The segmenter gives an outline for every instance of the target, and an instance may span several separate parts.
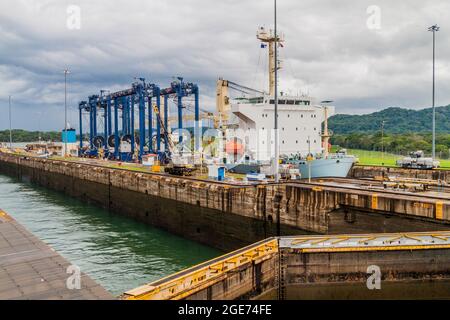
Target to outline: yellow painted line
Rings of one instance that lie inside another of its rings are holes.
[[[357,242],[359,243],[363,243],[365,242],[374,240],[378,238],[379,237],[373,236],[375,237],[367,237]]]
[[[7,213],[0,209],[0,217],[4,219],[5,221],[9,221],[13,220],[12,217],[7,214]]]
[[[435,234],[431,234],[430,236],[441,240],[447,241],[449,236],[443,236]]]
[[[388,246],[364,247],[349,247],[327,248],[295,248],[295,250],[300,250],[298,251],[306,253],[339,252],[350,252],[373,251],[382,251],[415,250],[438,249],[450,249],[450,244],[444,244],[442,245],[425,245],[421,246],[413,245]]]
[[[397,236],[396,236],[387,240],[386,241],[390,242],[398,240],[404,237],[404,235],[402,234]]]
[[[294,239],[291,243],[292,245],[296,245],[302,243],[307,242],[314,239],[318,239],[316,238],[307,238],[303,239],[294,240],[296,239]]]
[[[412,236],[407,234],[404,234],[404,237],[407,238],[418,241],[418,242],[422,242],[422,239],[415,237]]]
[[[403,237],[419,241],[416,237],[427,236],[431,236],[436,235],[444,237],[450,237],[450,232],[446,231],[440,232],[420,232],[398,233],[387,233],[373,234],[351,235],[340,235],[324,237],[325,236],[314,236],[296,237],[291,240],[291,245],[296,245],[316,240],[320,242],[324,241],[322,239],[331,240],[337,239],[331,243],[333,244],[341,242],[347,240],[352,239],[356,239],[360,238],[362,242],[370,240],[374,240],[380,238],[391,238],[386,241],[394,241],[402,238]]]
[[[332,242],[333,245],[339,243],[350,239],[350,237],[345,237],[343,238],[342,238]]]
[[[442,220],[443,218],[443,202],[436,202],[436,219],[438,219]]]
[[[316,241],[310,243],[314,245],[317,244],[324,242],[330,239],[330,237],[325,238],[321,239],[320,239]]]

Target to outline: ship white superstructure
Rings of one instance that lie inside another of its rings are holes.
[[[305,157],[309,154],[321,154],[324,150],[322,143],[322,125],[325,115],[324,106],[316,104],[312,98],[305,96],[294,96],[280,95],[278,102],[279,142],[280,155],[287,155],[298,154]],[[231,103],[229,123],[231,128],[236,127],[240,129],[237,137],[243,140],[246,149],[246,153],[256,160],[269,160],[274,151],[274,136],[273,132],[274,122],[274,99],[268,96],[244,99],[242,98]],[[334,107],[327,106],[328,111],[327,114],[328,117],[334,114]]]

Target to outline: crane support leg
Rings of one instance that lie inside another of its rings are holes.
[[[156,126],[157,124],[156,137],[156,145],[157,153],[159,154],[161,151],[161,125],[160,121],[157,121]],[[160,93],[157,89],[156,102],[158,113],[159,117],[160,115]]]
[[[107,106],[108,122],[107,126],[108,128],[108,135],[109,137],[112,133],[112,122],[111,105],[111,99],[108,99]]]
[[[93,125],[94,135],[94,139],[97,135],[97,105],[95,104],[93,104]]]
[[[93,147],[93,136],[94,132],[93,125],[93,109],[92,104],[90,104],[89,115],[89,130],[90,128],[89,137],[89,141],[90,149],[94,148]]]
[[[128,134],[127,133],[127,124],[126,126],[127,120],[127,99],[128,98],[124,97],[122,99],[122,135]]]
[[[168,127],[168,97],[166,94],[164,97],[164,123],[165,129],[168,133],[169,128]],[[165,143],[165,147],[164,149],[166,153],[169,148],[169,144],[167,136],[167,134],[165,134],[164,145]]]
[[[195,124],[194,128],[195,148],[195,152],[199,152],[200,146],[200,136],[199,117],[199,91],[198,87],[197,87],[194,94],[195,96]]]
[[[130,120],[131,120],[130,132],[131,138],[131,156],[133,157],[135,149],[135,145],[134,124],[134,111],[135,97],[133,96],[131,96],[131,104],[130,108],[131,114]]]
[[[152,99],[150,96],[148,99],[148,108],[149,112],[148,116],[149,128],[148,136],[149,144],[149,152],[152,153],[153,151],[152,137],[153,133],[153,116],[152,103]]]
[[[104,147],[105,151],[107,150],[108,146],[107,140],[108,138],[108,106],[110,103],[108,99],[107,104],[105,107],[104,122]]]
[[[139,160],[142,160],[142,157],[144,153],[145,137],[145,128],[146,130],[145,121],[145,97],[142,91],[139,95],[139,141],[140,139],[139,146]]]
[[[80,150],[79,154],[80,156],[82,151],[83,145],[83,129],[82,114],[82,110],[80,107],[79,112],[79,120],[80,136]]]
[[[119,102],[117,98],[115,99],[114,110],[114,124],[115,128],[114,139],[114,155],[115,159],[118,159],[119,155],[119,125],[118,108]]]

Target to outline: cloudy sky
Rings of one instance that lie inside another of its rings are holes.
[[[38,130],[62,129],[64,122],[64,68],[68,67],[72,72],[69,76],[69,121],[74,126],[78,125],[76,106],[78,101],[103,89],[115,90],[128,87],[136,75],[144,78],[165,88],[175,76],[182,76],[188,81],[198,83],[201,91],[201,108],[214,110],[216,78],[221,77],[259,89],[265,89],[267,57],[255,36],[258,26],[272,27],[273,0],[90,0],[1,0],[0,5],[0,130],[8,127],[8,96],[13,95],[13,127]],[[280,84],[282,91],[294,93],[307,93],[317,98],[334,100],[339,113],[367,113],[390,106],[421,108],[431,105],[431,77],[432,35],[426,28],[436,23],[442,28],[437,34],[437,105],[450,104],[450,91],[446,89],[450,81],[450,2],[446,0],[406,0],[400,1],[378,0],[278,0],[279,28],[285,35],[285,47],[279,49],[284,68],[280,73]]]

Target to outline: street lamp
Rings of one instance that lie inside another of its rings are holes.
[[[381,141],[382,160],[382,166],[384,166],[384,132],[385,122],[387,121],[383,120],[381,123],[381,132],[382,136]]]
[[[67,75],[71,73],[70,72],[67,68],[64,70],[65,84],[65,115],[64,136],[64,156],[68,155],[67,154],[67,128],[68,130],[67,125]]]
[[[11,115],[11,100],[12,96],[10,95],[9,95],[9,125],[10,141],[10,149],[12,149],[12,131],[11,122],[12,124]]]
[[[435,36],[436,32],[440,30],[440,26],[434,25],[430,27],[427,30],[433,33],[433,74],[432,95],[432,158],[435,159],[435,150],[436,128],[436,124],[435,103]]]
[[[274,82],[275,80],[274,87],[274,131],[275,129],[274,136],[275,142],[274,169],[274,173],[275,183],[279,183],[279,143],[278,138],[279,140],[278,125],[278,60],[277,62],[278,56],[278,49],[277,44],[278,46],[277,23],[277,2],[278,1],[274,0],[274,28],[275,40],[274,44],[275,48],[274,58],[275,60],[274,75]]]

